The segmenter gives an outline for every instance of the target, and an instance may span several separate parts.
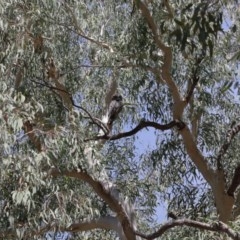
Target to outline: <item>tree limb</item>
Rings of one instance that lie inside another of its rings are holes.
[[[161,73],[163,80],[168,86],[172,94],[174,102],[173,111],[173,118],[176,119],[181,119],[184,108],[186,106],[186,102],[182,100],[177,86],[173,80],[171,75],[172,59],[172,52],[171,47],[166,46],[161,40],[161,36],[157,26],[149,10],[145,4],[141,1],[137,0],[135,0],[136,4],[139,8],[140,9],[143,16],[146,20],[150,29],[152,32],[154,41],[161,51],[163,52],[164,56],[163,64],[162,69],[162,73]]]
[[[179,129],[185,127],[185,124],[182,122],[175,120],[167,124],[163,124],[163,125],[158,123],[149,121],[141,120],[139,124],[133,129],[127,132],[117,133],[119,134],[113,135],[104,135],[93,137],[94,138],[85,139],[85,141],[96,140],[102,139],[109,140],[115,140],[131,136],[135,134],[144,128],[151,127],[155,128],[156,129],[164,131],[164,130],[168,130],[176,126]]]
[[[66,176],[75,178],[81,180],[88,183],[98,195],[100,197],[108,204],[109,208],[117,214],[118,219],[121,224],[122,228],[127,239],[131,239],[134,240],[135,238],[135,234],[133,228],[132,223],[130,220],[128,215],[123,207],[120,203],[111,193],[108,189],[104,188],[103,184],[99,181],[95,180],[87,173],[83,171],[78,171],[74,170],[70,171],[59,171],[58,169],[54,168],[49,171],[49,176],[55,177],[62,176]]]
[[[194,163],[203,176],[210,185],[212,189],[216,203],[217,210],[219,214],[219,219],[224,222],[229,221],[233,204],[233,198],[229,196],[225,193],[225,181],[224,174],[220,171],[215,171],[211,168],[201,152],[199,150],[194,140],[193,136],[188,127],[184,127],[182,131],[179,132],[181,135],[188,154],[191,159]],[[136,4],[139,8],[149,27],[153,35],[153,39],[158,48],[162,51],[164,55],[163,64],[161,70],[162,79],[167,85],[172,95],[173,101],[173,119],[181,120],[184,110],[187,105],[187,102],[181,96],[178,88],[172,77],[171,73],[172,67],[172,51],[171,47],[167,46],[162,42],[160,33],[159,28],[156,24],[147,6],[143,2],[139,0],[135,0]]]
[[[71,224],[71,226],[65,229],[61,229],[61,231],[74,232],[86,231],[96,229],[103,229],[116,231],[121,239],[125,239],[124,233],[122,231],[122,227],[120,230],[119,226],[119,222],[117,218],[112,216],[104,216],[106,217],[101,217],[98,219],[94,219],[89,221]]]
[[[240,185],[240,164],[236,167],[233,178],[232,179],[231,185],[229,187],[227,191],[227,194],[230,196],[234,196],[234,193],[239,185]]]
[[[222,169],[221,159],[228,149],[230,145],[232,140],[235,136],[240,130],[240,123],[235,126],[231,126],[233,127],[227,132],[227,134],[225,142],[222,146],[217,157],[217,165],[218,169]]]
[[[203,176],[210,185],[211,185],[213,174],[213,172],[209,167],[206,160],[197,147],[192,135],[188,127],[186,127],[179,133],[181,134],[183,138],[183,142],[186,148],[187,153]]]
[[[89,221],[77,223],[71,224],[71,226],[65,229],[64,230],[64,231],[75,232],[86,231],[99,228],[109,230],[113,230],[117,231],[117,226],[118,222],[116,218],[117,217],[107,216],[105,217],[101,217],[98,219],[94,219]]]
[[[219,222],[211,224],[209,224],[197,221],[186,219],[179,219],[172,221],[168,222],[160,227],[155,233],[151,234],[148,235],[137,232],[135,234],[145,239],[151,240],[157,238],[161,236],[168,230],[177,226],[186,226],[196,228],[203,230],[207,230],[209,231],[225,233],[231,238],[235,240],[240,240],[240,235],[236,232],[229,228],[228,225],[224,224],[223,222]]]
[[[195,88],[199,80],[199,77],[195,75],[193,75],[191,80],[189,81],[191,81],[191,85],[187,93],[187,95],[185,99],[187,104],[188,102],[189,104],[189,102],[193,94]]]
[[[189,81],[191,84],[189,87],[186,98],[185,99],[187,104],[188,104],[193,94],[193,92],[199,80],[198,72],[199,70],[200,63],[202,62],[203,58],[203,56],[198,56],[200,57],[196,58],[195,63],[194,62],[195,69],[193,69],[192,74],[191,80],[190,78]]]

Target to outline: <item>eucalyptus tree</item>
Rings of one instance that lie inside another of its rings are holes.
[[[194,0],[180,1],[109,1],[1,0],[0,11],[1,50],[0,55],[1,79],[0,83],[1,147],[0,189],[1,211],[1,236],[5,239],[40,239],[56,233],[56,237],[80,239],[176,239],[205,239],[228,236],[233,239],[239,239],[238,230],[239,203],[240,195],[238,191],[240,166],[238,160],[240,153],[238,145],[239,119],[238,79],[239,43],[239,1],[198,1]],[[115,93],[123,96],[123,109],[117,118],[109,125],[109,106]],[[166,223],[158,223],[159,207],[167,209]],[[141,144],[149,130],[152,146]]]

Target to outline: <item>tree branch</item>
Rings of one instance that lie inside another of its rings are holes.
[[[195,70],[193,67],[192,75],[191,79],[189,81],[191,84],[188,90],[187,95],[185,99],[187,104],[188,104],[193,94],[193,92],[199,80],[198,73],[200,65],[201,61],[202,63],[203,57],[204,56],[198,56],[200,57],[196,58],[195,63],[194,62]]]
[[[226,152],[228,149],[230,145],[232,140],[235,136],[240,130],[240,123],[235,126],[232,126],[232,127],[227,133],[226,139],[224,144],[222,146],[217,157],[217,166],[220,171],[222,168],[221,160],[223,156]]]
[[[165,233],[168,230],[177,226],[187,226],[200,229],[202,230],[206,230],[216,232],[226,233],[229,237],[235,240],[239,240],[240,239],[240,235],[236,232],[229,228],[228,225],[224,224],[223,222],[219,222],[211,224],[204,223],[197,221],[186,219],[179,219],[172,221],[165,224],[160,227],[155,233],[148,235],[137,232],[135,234],[145,239],[151,240],[159,237]]]
[[[65,2],[64,4],[66,9],[70,12],[71,17],[73,21],[73,24],[77,31],[77,34],[82,37],[106,49],[110,50],[111,54],[112,53],[114,52],[113,48],[106,43],[104,42],[98,41],[90,37],[85,35],[83,31],[80,27],[78,23],[78,21],[74,13],[68,4]]]
[[[42,150],[42,145],[40,140],[39,137],[37,137],[33,130],[33,125],[29,120],[25,122],[24,121],[23,126],[25,134],[29,137],[30,140],[36,148],[38,152],[41,152]]]
[[[160,36],[158,29],[159,29],[153,19],[151,15],[149,10],[143,2],[135,0],[147,22],[151,30],[156,44],[159,48],[164,54],[164,62],[162,68],[162,75],[163,79],[166,83],[172,93],[174,103],[173,110],[173,119],[181,119],[183,111],[188,102],[182,100],[177,86],[173,80],[171,75],[172,59],[172,52],[171,48],[167,46],[161,41]],[[210,169],[206,161],[201,153],[197,147],[192,135],[187,126],[180,132],[182,136],[184,144],[186,148],[188,154],[194,163],[207,181],[211,185],[213,185],[212,182],[214,176],[214,172]],[[191,92],[188,96],[190,99]],[[192,90],[193,92],[193,87]]]
[[[169,2],[169,0],[164,0],[163,3],[166,7],[170,18],[171,19],[175,18],[174,17],[174,11],[172,7]]]
[[[200,172],[211,187],[214,197],[218,214],[219,214],[219,220],[225,222],[229,221],[231,216],[234,199],[225,193],[225,179],[223,171],[216,171],[212,168],[211,168],[201,152],[200,152],[188,127],[186,126],[183,130],[179,132],[182,136],[184,145],[189,156]]]
[[[230,196],[234,196],[234,193],[239,185],[240,185],[240,164],[236,167],[233,178],[232,179],[231,185],[229,187],[227,191],[227,194]]]
[[[117,231],[117,226],[118,222],[116,218],[117,217],[107,216],[105,217],[101,217],[98,219],[94,219],[89,221],[77,223],[71,224],[71,226],[63,230],[66,231],[73,232],[86,231],[94,229],[100,228],[100,229],[113,230]]]
[[[233,199],[225,193],[225,181],[223,173],[218,171],[215,172],[208,164],[202,153],[199,150],[194,140],[193,135],[190,131],[188,127],[184,127],[182,131],[179,132],[181,135],[188,154],[191,159],[194,163],[203,176],[210,185],[212,189],[215,199],[217,208],[219,215],[219,219],[225,222],[229,221],[233,204]],[[153,39],[158,48],[162,51],[164,55],[163,64],[161,70],[161,76],[163,80],[167,85],[172,95],[173,99],[173,119],[181,120],[184,110],[187,105],[187,102],[181,96],[178,88],[172,77],[171,73],[172,67],[172,51],[171,47],[167,46],[162,42],[159,28],[156,24],[147,6],[140,0],[135,0],[136,4],[141,11],[142,15],[145,19],[153,35]]]
[[[195,73],[192,77],[192,79],[188,81],[191,81],[191,85],[188,91],[186,98],[185,97],[186,103],[190,103],[189,102],[193,94],[195,88],[199,80],[199,78]]]
[[[71,102],[71,105],[81,110],[86,113],[89,119],[91,119],[92,123],[96,125],[101,129],[102,129],[104,133],[108,132],[107,129],[107,128],[99,119],[94,117],[84,108],[74,103],[74,101],[70,93],[65,89],[60,89],[51,85],[49,85],[46,83],[44,84],[40,82],[34,81],[36,80],[30,80],[33,82],[41,86],[46,87],[54,92],[55,92],[54,90],[58,91],[59,92],[64,92],[66,96],[67,94]]]
[[[119,222],[117,218],[112,216],[104,216],[106,217],[101,217],[97,219],[93,219],[88,221],[75,223],[71,224],[68,228],[63,227],[59,227],[54,224],[49,224],[42,227],[36,231],[31,231],[26,232],[26,237],[31,238],[31,239],[35,236],[41,236],[41,237],[46,233],[52,230],[56,230],[56,227],[59,231],[64,232],[69,232],[73,233],[87,231],[95,229],[99,229],[112,230],[118,232],[121,237],[121,230],[119,233]],[[7,231],[0,231],[0,237],[6,238],[7,239],[12,238],[10,239],[15,239],[17,238],[16,233],[14,230],[9,230]]]
[[[118,199],[117,199],[112,195],[110,190],[105,188],[101,182],[93,179],[88,173],[81,171],[71,170],[73,171],[58,171],[60,170],[54,168],[49,171],[49,176],[55,177],[62,176],[66,176],[75,178],[81,180],[88,183],[98,195],[100,197],[108,204],[109,208],[117,214],[118,219],[121,224],[122,228],[127,239],[131,239],[133,240],[135,239],[135,235],[132,224],[130,220],[128,215],[123,207],[120,203]]]
[[[146,20],[150,29],[152,32],[154,41],[161,51],[163,52],[164,56],[163,64],[162,69],[162,73],[161,73],[163,80],[168,86],[172,94],[174,102],[173,111],[173,118],[176,119],[181,119],[184,108],[186,106],[186,102],[182,100],[177,86],[173,80],[171,75],[172,61],[172,52],[171,47],[166,46],[161,40],[161,36],[157,26],[149,10],[145,4],[141,1],[137,0],[135,0],[136,4],[139,8],[140,9],[143,16]]]
[[[155,128],[156,129],[164,131],[164,130],[168,130],[176,126],[179,130],[181,128],[182,130],[185,126],[186,125],[182,122],[175,120],[167,124],[163,124],[163,125],[158,123],[149,121],[141,120],[139,124],[133,129],[127,132],[117,133],[119,134],[113,135],[104,135],[93,137],[94,138],[85,139],[85,141],[96,140],[102,139],[109,140],[115,140],[131,136],[135,134],[144,128],[151,127]]]
[[[191,133],[188,127],[185,127],[180,133],[182,136],[184,145],[185,145],[187,153],[203,176],[210,185],[211,185],[212,180],[214,175],[213,176],[214,173],[212,169],[210,169],[205,158],[204,157],[197,147],[197,146]]]

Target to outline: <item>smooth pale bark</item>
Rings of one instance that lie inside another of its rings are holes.
[[[211,187],[214,197],[216,204],[217,211],[219,215],[219,220],[224,222],[228,222],[231,218],[232,210],[234,202],[234,198],[226,194],[225,189],[225,181],[223,173],[219,171],[214,171],[203,156],[199,150],[196,144],[196,140],[191,132],[187,126],[184,128],[179,131],[179,132],[182,137],[186,150],[190,158],[194,163],[197,168]],[[161,39],[161,35],[160,31],[155,22],[147,5],[140,1],[135,0],[152,33],[153,37],[155,43],[162,52],[164,56],[163,63],[160,71],[162,80],[162,82],[166,84],[171,92],[174,104],[173,105],[173,120],[181,120],[183,116],[184,110],[188,103],[180,94],[177,86],[172,78],[171,74],[172,64],[172,51],[171,47],[167,46],[163,43]]]

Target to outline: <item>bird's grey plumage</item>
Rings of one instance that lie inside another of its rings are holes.
[[[113,95],[111,101],[109,105],[108,112],[108,125],[112,125],[113,121],[115,121],[118,116],[118,115],[121,111],[123,107],[122,98],[122,96],[118,94],[114,94],[116,95]]]

